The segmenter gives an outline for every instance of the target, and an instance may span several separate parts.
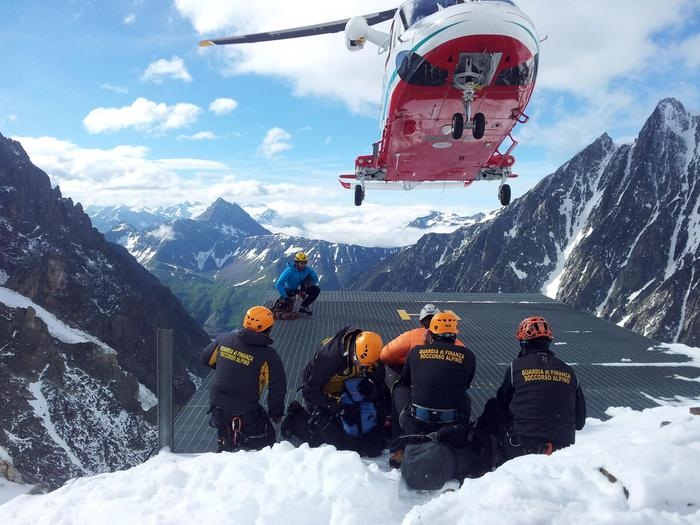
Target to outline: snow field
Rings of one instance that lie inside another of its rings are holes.
[[[312,449],[304,445],[296,449],[286,441],[258,452],[191,455],[179,455],[164,451],[142,465],[123,471],[76,479],[48,495],[17,497],[0,507],[4,524],[189,524],[193,523],[318,524],[470,523],[487,524],[629,524],[700,523],[700,417],[689,414],[688,406],[665,406],[638,412],[625,408],[609,408],[610,421],[588,420],[575,445],[549,456],[521,457],[478,479],[466,480],[461,488],[446,492],[418,492],[407,489],[398,471],[387,470],[385,457],[378,461],[363,460],[353,452],[340,452],[329,446]],[[600,472],[603,467],[616,481]]]

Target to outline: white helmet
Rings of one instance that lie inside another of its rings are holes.
[[[426,317],[434,315],[442,311],[433,304],[426,304],[420,312],[419,317],[419,321],[423,321]]]

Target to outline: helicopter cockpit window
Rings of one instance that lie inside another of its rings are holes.
[[[536,77],[538,66],[538,61],[539,57],[537,53],[534,57],[513,67],[508,68],[501,71],[497,78],[496,85],[505,86],[522,86],[529,85]]]
[[[422,19],[437,12],[442,9],[458,4],[464,3],[464,0],[413,0],[402,5],[400,14],[406,30]]]

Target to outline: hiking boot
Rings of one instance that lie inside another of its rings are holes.
[[[303,410],[303,407],[298,401],[294,400],[288,405],[286,414],[280,426],[280,433],[283,438],[288,439],[292,436],[292,425],[295,418],[300,411]]]
[[[400,468],[403,456],[404,450],[403,448],[396,450],[390,457],[389,461],[390,467],[395,468]]]
[[[307,314],[308,315],[312,315],[313,312],[308,308],[303,306],[302,305],[299,309],[299,313]]]

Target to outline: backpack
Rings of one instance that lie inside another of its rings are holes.
[[[357,438],[365,435],[375,430],[378,426],[378,422],[379,416],[374,402],[366,400],[362,394],[357,390],[358,385],[364,378],[351,378],[344,382],[344,391],[339,402],[343,408],[353,406],[354,417],[350,418],[343,415],[341,418],[343,429],[346,435]]]

